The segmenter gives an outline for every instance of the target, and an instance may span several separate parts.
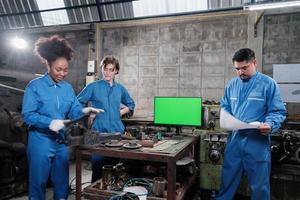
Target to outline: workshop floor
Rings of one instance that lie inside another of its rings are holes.
[[[90,184],[91,176],[91,171],[90,169],[91,167],[89,162],[83,162],[82,167],[82,188],[83,188],[87,186]],[[71,191],[69,195],[68,200],[75,200],[75,162],[72,162],[70,165],[70,171],[69,169],[70,175],[70,185]],[[47,188],[46,195],[46,200],[52,200],[53,198],[53,192],[52,188]],[[26,194],[22,194],[15,197],[9,199],[16,200],[28,200],[28,195]]]

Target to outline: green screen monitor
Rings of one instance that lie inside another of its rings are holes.
[[[154,123],[157,124],[167,125],[184,126],[202,126],[202,97],[172,97],[154,96]]]

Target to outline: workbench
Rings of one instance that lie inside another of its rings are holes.
[[[189,179],[186,185],[178,195],[176,195],[176,161],[182,158],[189,153],[191,153],[195,156],[195,151],[198,149],[194,147],[199,141],[199,137],[190,136],[186,137],[183,137],[178,145],[174,145],[172,153],[160,152],[144,151],[143,148],[135,150],[130,150],[122,148],[113,148],[102,146],[97,147],[87,148],[83,146],[78,146],[76,150],[76,200],[81,200],[81,172],[82,156],[85,155],[98,154],[103,156],[121,158],[125,159],[144,160],[157,162],[166,163],[167,167],[167,200],[178,200],[183,199],[187,191],[196,179],[197,173],[193,174]]]

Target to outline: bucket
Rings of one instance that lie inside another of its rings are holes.
[[[129,186],[131,187],[127,187],[122,190],[125,192],[129,192],[133,193],[138,196],[139,200],[146,200],[147,198],[147,196],[148,192],[146,188],[141,186]]]

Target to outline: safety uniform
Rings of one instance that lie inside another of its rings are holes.
[[[54,186],[54,199],[67,199],[68,194],[69,172],[69,152],[68,147],[64,144],[56,142],[65,139],[64,130],[60,130],[59,133],[52,132],[49,128],[51,121],[55,119],[75,119],[80,118],[83,114],[81,105],[78,101],[71,85],[63,81],[56,83],[52,80],[47,72],[45,75],[31,81],[27,86],[24,94],[22,114],[25,122],[29,128],[29,134],[27,151],[29,166],[29,199],[40,200],[45,199],[46,186],[49,175]]]
[[[96,117],[92,125],[92,129],[102,133],[117,133],[115,132],[123,133],[125,128],[121,120],[120,113],[120,109],[122,104],[128,107],[132,111],[134,110],[135,104],[133,100],[130,96],[127,90],[120,84],[114,81],[112,87],[106,80],[98,80],[88,85],[79,93],[78,98],[79,102],[83,104],[83,105],[90,101],[92,107],[103,109],[105,112],[96,115]],[[92,155],[92,182],[98,180],[101,176],[101,170],[104,163],[102,156],[96,155]]]
[[[270,186],[269,179],[271,166],[270,143],[270,135],[263,136],[258,129],[245,129],[243,130],[233,130],[228,139],[225,150],[222,172],[222,179],[220,192],[217,196],[216,200],[231,200],[234,196],[237,189],[240,183],[241,178],[244,174],[247,176],[249,185],[251,189],[251,200],[270,200]],[[221,107],[238,119],[244,122],[248,123],[256,121],[267,123],[271,126],[271,132],[274,133],[279,129],[286,116],[286,110],[284,105],[277,85],[275,81],[269,77],[257,71],[248,81],[244,81],[237,77],[231,80],[225,89],[225,94],[221,101]]]

